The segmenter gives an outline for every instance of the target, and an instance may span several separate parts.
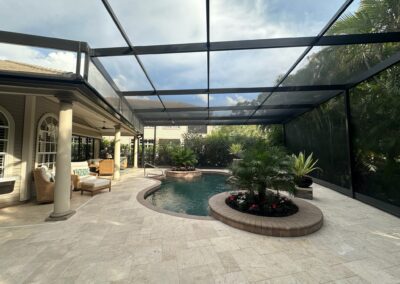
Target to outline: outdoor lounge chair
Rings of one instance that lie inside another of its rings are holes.
[[[51,179],[50,174],[49,176],[46,172],[46,168],[44,167],[38,167],[40,168],[36,168],[33,172],[35,185],[36,194],[36,198],[38,203],[49,203],[54,201],[54,189],[55,183]]]
[[[54,177],[45,166],[44,166],[36,168],[33,172],[35,185],[36,194],[36,198],[38,203],[50,203],[54,201],[54,192],[55,184]],[[72,180],[71,182],[71,196],[72,198],[72,193],[73,187]]]
[[[111,192],[111,180],[97,177],[97,173],[91,173],[88,166],[88,162],[72,162],[71,165],[72,176],[74,183],[75,188],[81,191],[81,195],[85,191],[90,192],[92,195],[96,192],[108,188]]]

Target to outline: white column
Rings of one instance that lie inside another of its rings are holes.
[[[70,209],[71,183],[71,148],[72,130],[73,112],[72,105],[73,107],[72,101],[67,98],[60,98],[59,124],[57,148],[56,165],[55,192],[54,190],[54,211],[52,212],[47,220],[64,220],[70,217],[75,212]]]
[[[139,141],[138,136],[135,136],[134,139],[134,168],[138,168],[138,145]]]
[[[20,201],[24,201],[29,199],[31,195],[30,189],[31,187],[31,181],[32,171],[34,167],[34,160],[35,130],[35,126],[33,121],[35,121],[36,107],[36,96],[26,96],[25,99],[24,125],[23,128],[23,140],[21,166],[21,180],[20,197]]]
[[[121,137],[121,129],[120,125],[115,125],[115,138],[114,143],[115,141],[114,148],[114,178],[115,180],[119,180],[120,176],[120,155]]]
[[[94,142],[94,159],[98,159],[99,158],[100,150],[100,141],[99,139],[95,139]]]

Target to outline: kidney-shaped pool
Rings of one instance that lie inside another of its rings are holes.
[[[208,216],[208,201],[210,197],[218,193],[231,190],[231,186],[226,181],[228,176],[220,174],[203,173],[201,177],[195,178],[191,180],[178,179],[174,178],[168,178],[162,182],[161,187],[146,198],[154,206],[165,210],[192,215],[203,216]]]

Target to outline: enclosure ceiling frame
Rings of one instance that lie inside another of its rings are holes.
[[[400,42],[400,32],[385,32],[387,33],[365,34],[333,35],[328,35],[320,37],[302,37],[280,38],[249,40],[226,41],[214,42],[209,42],[209,49],[206,42],[198,43],[174,44],[158,45],[136,46],[134,52],[128,47],[94,48],[91,52],[92,57],[128,56],[131,55],[149,55],[183,53],[209,52],[226,51],[245,50],[262,49],[287,48],[317,46],[328,46],[351,45],[368,44],[392,42]]]
[[[174,124],[175,120],[183,123],[191,120],[202,122],[199,118],[175,118],[170,115],[174,112],[207,111],[207,121],[218,120],[232,120],[232,123],[238,122],[243,123],[244,115],[236,116],[224,116],[217,119],[210,114],[211,111],[228,110],[250,110],[251,114],[247,116],[245,124],[260,117],[256,112],[266,109],[301,109],[300,115],[298,111],[285,117],[283,123],[289,121],[313,108],[379,73],[400,61],[400,51],[351,79],[345,84],[340,84],[289,86],[282,86],[282,84],[295,69],[307,56],[313,47],[371,44],[394,42],[400,42],[400,32],[393,32],[366,34],[332,35],[325,34],[354,1],[346,0],[316,37],[300,37],[226,41],[219,41],[211,42],[210,37],[210,0],[205,0],[206,26],[206,42],[141,46],[134,46],[108,0],[101,0],[104,6],[127,45],[126,47],[92,48],[85,42],[4,31],[0,31],[0,38],[3,43],[41,47],[76,52],[79,58],[81,52],[86,53],[92,62],[98,69],[105,79],[134,114],[148,114],[165,112],[168,117],[169,123]],[[260,87],[210,88],[210,53],[222,51],[289,48],[306,47],[305,51],[297,59],[274,86]],[[144,65],[141,61],[139,55],[163,54],[195,53],[198,52],[207,52],[207,88],[201,89],[180,89],[158,90],[152,80]],[[121,56],[133,56],[151,87],[151,90],[128,91],[121,91],[100,61],[100,57]],[[273,93],[294,92],[316,92],[319,91],[332,91],[332,95],[312,104],[266,105]],[[255,105],[219,106],[210,106],[210,94],[228,94],[230,93],[266,93],[265,99]],[[167,107],[161,96],[180,95],[200,95],[207,94],[207,107]],[[129,103],[127,97],[140,97],[143,96],[156,96],[163,108],[147,108],[141,109]],[[75,81],[82,80],[77,71]],[[83,80],[87,81],[88,77],[84,76]],[[157,120],[152,117],[149,122]]]

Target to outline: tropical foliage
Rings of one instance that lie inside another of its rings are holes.
[[[231,153],[234,157],[239,158],[243,150],[243,146],[239,143],[234,143],[230,145],[229,149],[230,155]]]
[[[353,176],[353,183],[355,190],[363,194],[400,206],[400,192],[397,185],[400,181],[400,126],[398,118],[400,114],[400,66],[396,65],[350,90],[350,102],[353,157],[355,161]],[[346,126],[343,95],[326,103],[317,109],[293,121],[286,126],[288,147],[295,152],[301,151],[312,152],[319,158],[319,164],[325,171],[318,173],[323,179],[350,189],[349,158],[347,148]],[[323,48],[309,56],[307,63],[284,82],[288,85],[301,83],[306,84],[312,83],[319,84],[343,82],[348,82],[356,75],[371,68],[376,64],[400,52],[400,45],[396,43],[353,45]],[[399,1],[393,0],[361,0],[357,11],[345,15],[329,30],[328,34],[351,34],[400,31],[400,8]]]
[[[204,137],[200,135],[189,133],[184,136],[184,145],[195,152],[198,159],[199,166],[206,167],[226,167],[230,165],[233,157],[230,148],[232,144],[240,144],[244,150],[261,141],[263,141],[271,145],[282,145],[282,139],[283,135],[281,126],[271,126],[267,127],[253,126],[222,126],[215,129],[211,134]]]
[[[286,216],[297,212],[297,207],[286,197],[280,196],[279,192],[282,191],[293,193],[295,189],[294,182],[294,176],[292,172],[292,162],[290,157],[281,148],[274,146],[269,146],[265,143],[258,143],[251,148],[245,149],[242,160],[232,166],[232,178],[229,180],[236,185],[238,189],[247,191],[244,193],[234,193],[229,196],[227,200],[227,204],[234,208],[244,212],[267,216]],[[271,191],[269,190],[275,190],[276,192]]]
[[[314,160],[312,152],[307,158],[306,155],[302,152],[300,152],[297,156],[293,154],[292,156],[293,160],[293,172],[295,176],[300,178],[301,177],[305,176],[316,170],[322,170],[318,167],[316,167],[317,162],[318,164],[318,159]]]
[[[286,191],[293,193],[295,188],[293,181],[294,177],[291,170],[292,166],[290,157],[281,148],[273,146],[269,147],[264,143],[259,143],[254,146],[244,151],[243,160],[232,167],[232,173],[234,177],[234,181],[240,189],[245,189],[249,191],[251,195],[258,195],[261,200],[264,200],[266,196],[267,188],[275,190],[279,193],[280,190]]]
[[[195,153],[191,150],[187,148],[183,147],[175,147],[171,152],[171,156],[172,162],[175,167],[174,170],[186,170],[184,171],[190,170],[194,170],[194,166],[196,165],[197,161]]]

